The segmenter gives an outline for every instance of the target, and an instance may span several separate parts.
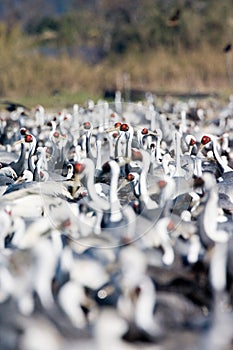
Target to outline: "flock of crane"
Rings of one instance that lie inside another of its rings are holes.
[[[4,349],[49,349],[53,350],[72,349],[80,346],[84,349],[132,349],[132,343],[139,342],[156,345],[156,349],[175,349],[179,346],[190,349],[230,349],[233,343],[232,312],[233,293],[233,101],[224,104],[211,100],[202,104],[194,100],[185,101],[167,99],[159,100],[148,93],[144,102],[124,103],[118,93],[114,102],[100,101],[96,104],[90,100],[83,106],[76,105],[60,111],[46,111],[40,104],[30,112],[19,106],[0,113],[0,347]]]

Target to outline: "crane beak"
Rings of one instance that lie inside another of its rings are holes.
[[[203,145],[202,142],[199,146],[198,151],[197,153],[201,153],[205,145]]]
[[[105,133],[113,132],[114,131],[118,131],[119,129],[120,128],[112,127],[107,129],[106,128]]]
[[[24,176],[19,176],[15,181],[14,183],[16,184],[20,183],[25,182],[24,178],[22,177]]]
[[[117,191],[118,192],[128,184],[130,182],[126,179],[124,179],[118,188]]]
[[[15,146],[19,144],[23,143],[26,141],[23,139],[21,139],[13,143],[13,146]]]
[[[153,132],[149,132],[149,134],[147,135],[156,136],[157,138],[158,134],[159,133]]]
[[[128,157],[125,157],[121,156],[116,159],[118,164],[120,167],[130,163],[131,161],[132,160]]]
[[[74,176],[74,182],[73,180],[71,194],[74,198],[74,196],[75,194],[79,187],[80,189],[81,185],[81,184],[79,176],[76,172]]]
[[[188,154],[191,155],[193,149],[193,145],[191,145],[189,149],[189,150]]]

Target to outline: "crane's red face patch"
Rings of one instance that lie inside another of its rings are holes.
[[[192,147],[194,144],[195,146],[196,142],[192,137],[189,143]]]
[[[175,229],[175,225],[173,221],[171,220],[168,225],[167,227],[168,231],[173,231]]]
[[[138,150],[132,149],[132,160],[134,161],[138,160],[142,161],[142,155],[140,151]]]
[[[81,163],[77,163],[74,165],[74,169],[77,174],[81,174],[84,170],[85,169],[85,165]]]
[[[147,128],[143,128],[141,132],[142,135],[147,135],[148,133],[148,129]]]
[[[129,128],[128,124],[124,123],[120,126],[120,130],[126,132],[130,129]]]
[[[87,122],[84,122],[83,127],[84,125],[84,129],[89,130],[91,128],[91,124],[88,120]]]
[[[127,180],[129,181],[133,181],[135,177],[132,173],[129,173],[127,176]]]
[[[159,180],[158,183],[159,188],[162,189],[167,185],[167,182],[164,180]]]
[[[112,135],[112,136],[115,140],[119,135],[118,132],[114,132]]]
[[[55,131],[53,134],[53,135],[55,138],[59,138],[59,132]]]
[[[31,134],[27,134],[26,136],[25,134],[25,142],[29,143],[33,141],[33,136]]]
[[[116,122],[114,125],[115,128],[120,128],[120,127],[122,123],[120,122]]]
[[[205,135],[204,135],[201,140],[201,142],[204,146],[205,145],[211,141],[211,138],[209,136]]]

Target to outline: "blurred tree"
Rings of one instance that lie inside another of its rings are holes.
[[[38,19],[34,18],[27,23],[26,29],[27,33],[32,34],[40,34],[44,32],[49,30],[54,31],[58,31],[60,25],[58,20],[53,17],[49,17],[47,16],[40,19]]]
[[[201,46],[207,44],[213,47],[221,46],[232,38],[233,26],[233,4],[232,0],[181,0],[114,0],[110,1],[106,0],[38,0],[34,2],[30,0],[4,0],[0,8],[4,12],[9,32],[16,23],[21,23],[27,34],[38,34],[52,32],[57,35],[46,36],[50,38],[47,44],[65,48],[75,46],[91,48],[95,47],[103,53],[102,57],[113,54],[124,54],[128,51],[145,51],[161,47],[171,50],[190,49],[197,49]]]

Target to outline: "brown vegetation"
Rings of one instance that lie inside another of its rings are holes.
[[[62,92],[78,93],[84,91],[92,95],[100,95],[106,87],[123,89],[125,84],[126,76],[129,87],[155,91],[186,91],[191,92],[202,91],[212,91],[220,93],[226,91],[232,91],[226,67],[226,53],[209,45],[204,45],[198,49],[186,49],[181,47],[175,51],[163,47],[155,48],[145,52],[135,50],[132,55],[130,51],[122,55],[113,54],[94,65],[83,61],[77,57],[72,57],[65,53],[56,57],[46,56],[39,54],[35,47],[35,38],[23,35],[19,27],[15,25],[9,32],[3,22],[0,26],[0,96],[17,97],[27,96],[52,95],[57,91]]]

